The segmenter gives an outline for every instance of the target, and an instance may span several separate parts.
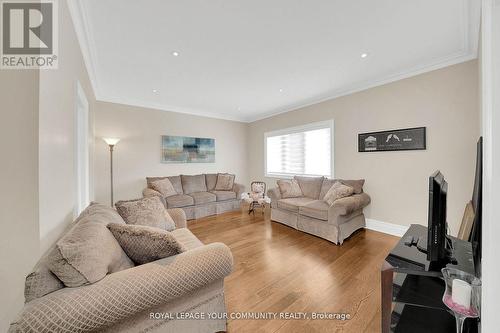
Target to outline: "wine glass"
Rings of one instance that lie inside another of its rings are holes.
[[[462,333],[463,328],[463,324],[466,318],[478,318],[480,313],[481,280],[471,274],[452,268],[444,268],[441,270],[446,286],[442,301],[454,314],[456,321],[456,333]],[[464,306],[455,302],[452,298],[453,288],[453,280],[457,279],[467,282],[471,287],[470,306]]]

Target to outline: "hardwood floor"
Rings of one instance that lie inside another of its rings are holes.
[[[257,213],[254,217],[245,213],[235,212],[192,221],[187,227],[205,243],[216,242],[223,242],[231,248],[234,258],[234,271],[225,281],[226,302],[229,313],[234,312],[321,312],[346,313],[351,316],[351,320],[316,320],[308,319],[286,320],[282,319],[262,320],[249,320],[229,319],[227,332],[380,332],[380,267],[385,257],[396,243],[399,238],[368,230],[360,230],[344,242],[343,246],[337,246],[327,241],[271,221]]]

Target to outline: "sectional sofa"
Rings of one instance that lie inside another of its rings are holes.
[[[366,226],[363,209],[370,203],[371,199],[363,190],[364,180],[346,180],[330,179],[322,177],[303,177],[295,176],[294,178],[298,183],[302,193],[300,196],[292,198],[282,198],[280,190],[278,187],[269,190],[268,195],[271,199],[271,220],[281,223],[296,229],[328,240],[336,244],[340,244],[355,231]],[[336,200],[330,207],[323,199],[328,191],[337,180],[351,186],[354,188],[354,195]]]
[[[202,174],[198,175],[183,175],[164,177],[146,177],[147,186],[143,191],[143,197],[154,196],[159,196],[167,209],[174,208],[181,208],[185,213],[188,220],[194,219],[240,209],[240,198],[245,189],[243,185],[235,183],[232,189],[223,191],[215,190],[218,174]],[[152,188],[151,183],[164,178],[168,178],[174,187],[176,194],[166,197]]]
[[[68,232],[41,258],[25,281],[25,306],[10,327],[9,333],[32,332],[208,332],[226,331],[226,321],[222,315],[226,311],[224,299],[224,277],[230,274],[233,264],[232,254],[227,246],[221,243],[203,244],[186,228],[186,216],[180,208],[168,210],[177,228],[171,232],[175,239],[183,245],[186,251],[176,255],[141,265],[135,266],[123,251],[107,227],[108,223],[126,223],[114,209],[94,202],[79,216]],[[68,287],[57,277],[68,278],[69,273],[74,276],[86,272],[92,274],[104,267],[106,271],[103,278],[93,283],[85,280],[82,286]],[[201,312],[219,314],[218,318],[201,320],[185,318],[164,318],[161,314],[172,313],[196,314]],[[73,255],[61,257],[63,245],[67,255],[69,250]],[[117,258],[128,265],[116,265]],[[56,275],[52,271],[54,266],[60,267]],[[76,264],[79,271],[70,270]]]

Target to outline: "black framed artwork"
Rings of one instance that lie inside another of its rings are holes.
[[[358,152],[368,152],[391,151],[418,150],[426,150],[426,127],[417,127],[415,128],[402,129],[374,132],[358,134]]]

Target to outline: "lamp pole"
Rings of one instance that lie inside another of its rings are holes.
[[[114,194],[113,187],[114,183],[113,178],[113,153],[115,145],[121,140],[117,138],[103,138],[103,139],[108,145],[110,149],[110,189],[111,207],[113,207],[114,201]]]
[[[113,192],[113,155],[114,145],[109,145],[110,149],[110,189],[111,193],[110,194],[111,202],[111,206],[112,208],[114,203]]]

